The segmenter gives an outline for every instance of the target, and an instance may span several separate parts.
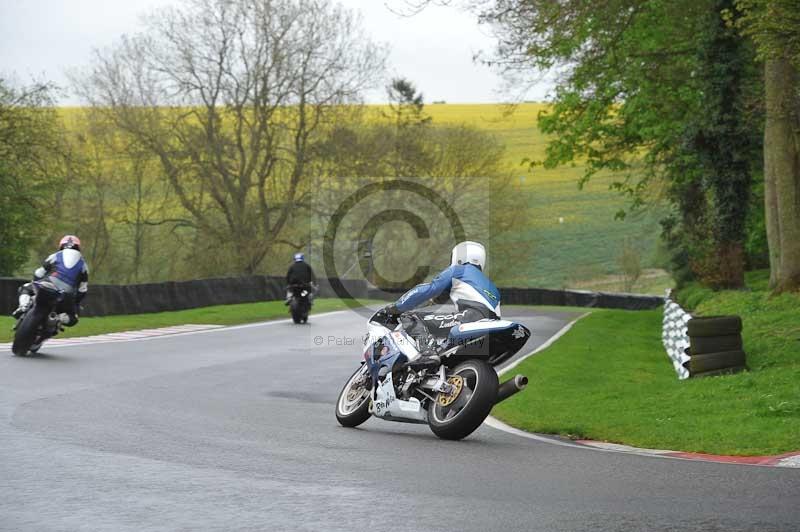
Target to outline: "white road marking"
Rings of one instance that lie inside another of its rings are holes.
[[[70,338],[58,338],[47,340],[47,347],[55,347],[77,345],[84,345],[98,343],[119,342],[137,340],[147,338],[160,337],[177,334],[219,328],[224,326],[219,325],[205,324],[186,324],[184,325],[109,333],[104,334]],[[12,343],[0,343],[0,350],[10,350]]]
[[[775,465],[781,467],[800,468],[800,455],[796,455],[791,457],[790,457],[779,460]]]
[[[64,347],[70,347],[78,345],[97,344],[117,342],[144,341],[167,337],[172,337],[201,334],[265,326],[292,322],[291,318],[266,321],[232,326],[214,325],[186,325],[153,329],[130,331],[91,336],[49,340],[44,344],[47,348]],[[339,310],[312,315],[314,318],[325,317],[345,312],[349,310]],[[0,351],[11,349],[11,343],[0,343]],[[163,333],[158,331],[170,331]]]
[[[488,416],[484,422],[484,424],[491,427],[517,436],[542,442],[561,446],[577,448],[583,448],[585,446],[568,441],[529,432],[514,428],[491,416]]]

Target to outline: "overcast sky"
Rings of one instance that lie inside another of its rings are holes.
[[[494,42],[486,28],[478,27],[474,15],[451,8],[432,6],[411,17],[398,16],[386,7],[386,2],[379,0],[342,0],[343,5],[362,12],[365,26],[375,40],[390,44],[389,75],[400,75],[413,81],[424,94],[426,101],[444,100],[448,102],[479,103],[507,101],[510,96],[502,92],[502,80],[485,66],[473,62],[473,55],[482,50],[491,52]],[[50,80],[67,87],[65,69],[86,65],[90,61],[92,49],[111,46],[122,33],[134,33],[140,29],[139,14],[159,6],[176,3],[171,0],[0,0],[0,75],[13,75],[20,81],[27,82],[32,78]],[[547,88],[543,84],[528,91],[527,99],[543,100]],[[384,89],[375,89],[365,96],[370,103],[385,101]],[[69,96],[61,101],[66,105],[80,103],[74,97]],[[402,7],[402,0],[389,0],[388,4],[394,8]]]

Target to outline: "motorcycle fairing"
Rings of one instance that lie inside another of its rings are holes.
[[[452,328],[450,331],[449,337],[452,343],[461,342],[480,337],[490,333],[500,332],[514,327],[520,325],[516,323],[508,320],[498,320],[484,319],[479,321],[464,323]]]
[[[64,291],[59,288],[53,283],[47,280],[33,281],[35,293],[35,301],[40,305],[47,303],[54,304],[62,301],[64,297]]]
[[[416,398],[405,400],[397,399],[392,371],[395,366],[409,361],[409,354],[412,358],[420,356],[414,345],[414,341],[406,332],[401,330],[391,331],[384,327],[370,324],[370,330],[365,340],[365,347],[364,358],[373,382],[372,411],[373,415],[380,418],[413,423],[427,423],[427,412]]]
[[[448,337],[448,345],[452,347],[458,346],[462,347],[454,355],[461,357],[485,357],[488,363],[495,365],[508,359],[521,349],[531,335],[530,329],[521,324],[508,320],[497,320],[485,319],[474,322],[468,322],[452,328]]]
[[[401,400],[396,397],[395,388],[391,371],[386,376],[384,380],[375,387],[372,406],[372,414],[377,417],[389,420],[416,423],[427,423],[427,410],[423,408],[419,400],[413,397],[408,400]]]
[[[396,364],[406,362],[407,358],[393,337],[393,333],[389,333],[372,343],[371,347],[365,351],[365,358],[373,383],[373,389],[377,388],[380,377],[390,374],[392,369]]]
[[[368,325],[368,334],[364,337],[365,359],[373,379],[373,386],[377,383],[380,367],[385,366],[390,370],[399,361],[390,358],[394,355],[405,357],[400,362],[412,361],[420,356],[415,340],[405,331],[401,329],[393,331],[379,324],[371,322]],[[389,350],[385,355],[377,356],[376,350],[385,346]]]

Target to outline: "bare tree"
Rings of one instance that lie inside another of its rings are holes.
[[[622,247],[617,260],[619,266],[622,273],[623,285],[624,292],[632,292],[635,285],[641,276],[642,272],[641,261],[641,254],[630,239],[626,238],[623,243]]]
[[[528,219],[527,198],[513,189],[512,176],[504,164],[504,147],[495,136],[469,126],[439,126],[420,116],[424,123],[403,117],[414,131],[403,139],[404,149],[397,151],[397,116],[383,113],[377,116],[353,117],[348,125],[333,131],[328,144],[321,150],[328,158],[325,170],[329,176],[350,176],[345,179],[326,179],[317,190],[319,225],[311,244],[318,246],[333,215],[357,190],[400,178],[404,181],[418,183],[428,191],[418,192],[404,189],[375,192],[364,196],[350,207],[336,235],[336,242],[347,242],[355,245],[338,245],[335,250],[340,275],[360,273],[353,267],[367,247],[370,252],[370,272],[372,281],[378,280],[376,272],[383,277],[378,284],[385,288],[410,279],[419,265],[430,265],[431,275],[449,264],[449,252],[457,236],[479,240],[489,246],[491,255],[497,258],[490,266],[493,277],[504,279],[515,271],[513,265],[530,258],[530,237],[520,229]],[[451,208],[466,234],[456,236],[454,224],[441,205]]]
[[[384,66],[385,49],[372,43],[363,33],[359,17],[325,0],[186,0],[177,8],[163,9],[146,18],[146,32],[122,39],[111,51],[98,52],[90,72],[74,78],[79,92],[88,102],[157,158],[182,207],[191,214],[195,224],[230,254],[232,271],[251,274],[258,268],[273,245],[281,242],[284,229],[303,204],[309,188],[302,186],[313,170],[314,147],[318,135],[336,114],[331,109],[338,104],[358,102],[361,90],[379,80]]]

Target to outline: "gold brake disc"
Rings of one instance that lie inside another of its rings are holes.
[[[347,393],[347,397],[348,402],[352,402],[356,400],[363,394],[363,390],[352,390],[352,389]]]
[[[364,394],[363,379],[358,384],[358,386],[351,386],[347,393],[346,398],[348,402],[353,402],[357,399]]]
[[[455,388],[453,392],[449,394],[439,393],[437,397],[437,401],[440,406],[446,407],[453,403],[459,396],[463,388],[464,381],[462,377],[458,375],[453,375],[447,379],[448,384],[451,384]]]

